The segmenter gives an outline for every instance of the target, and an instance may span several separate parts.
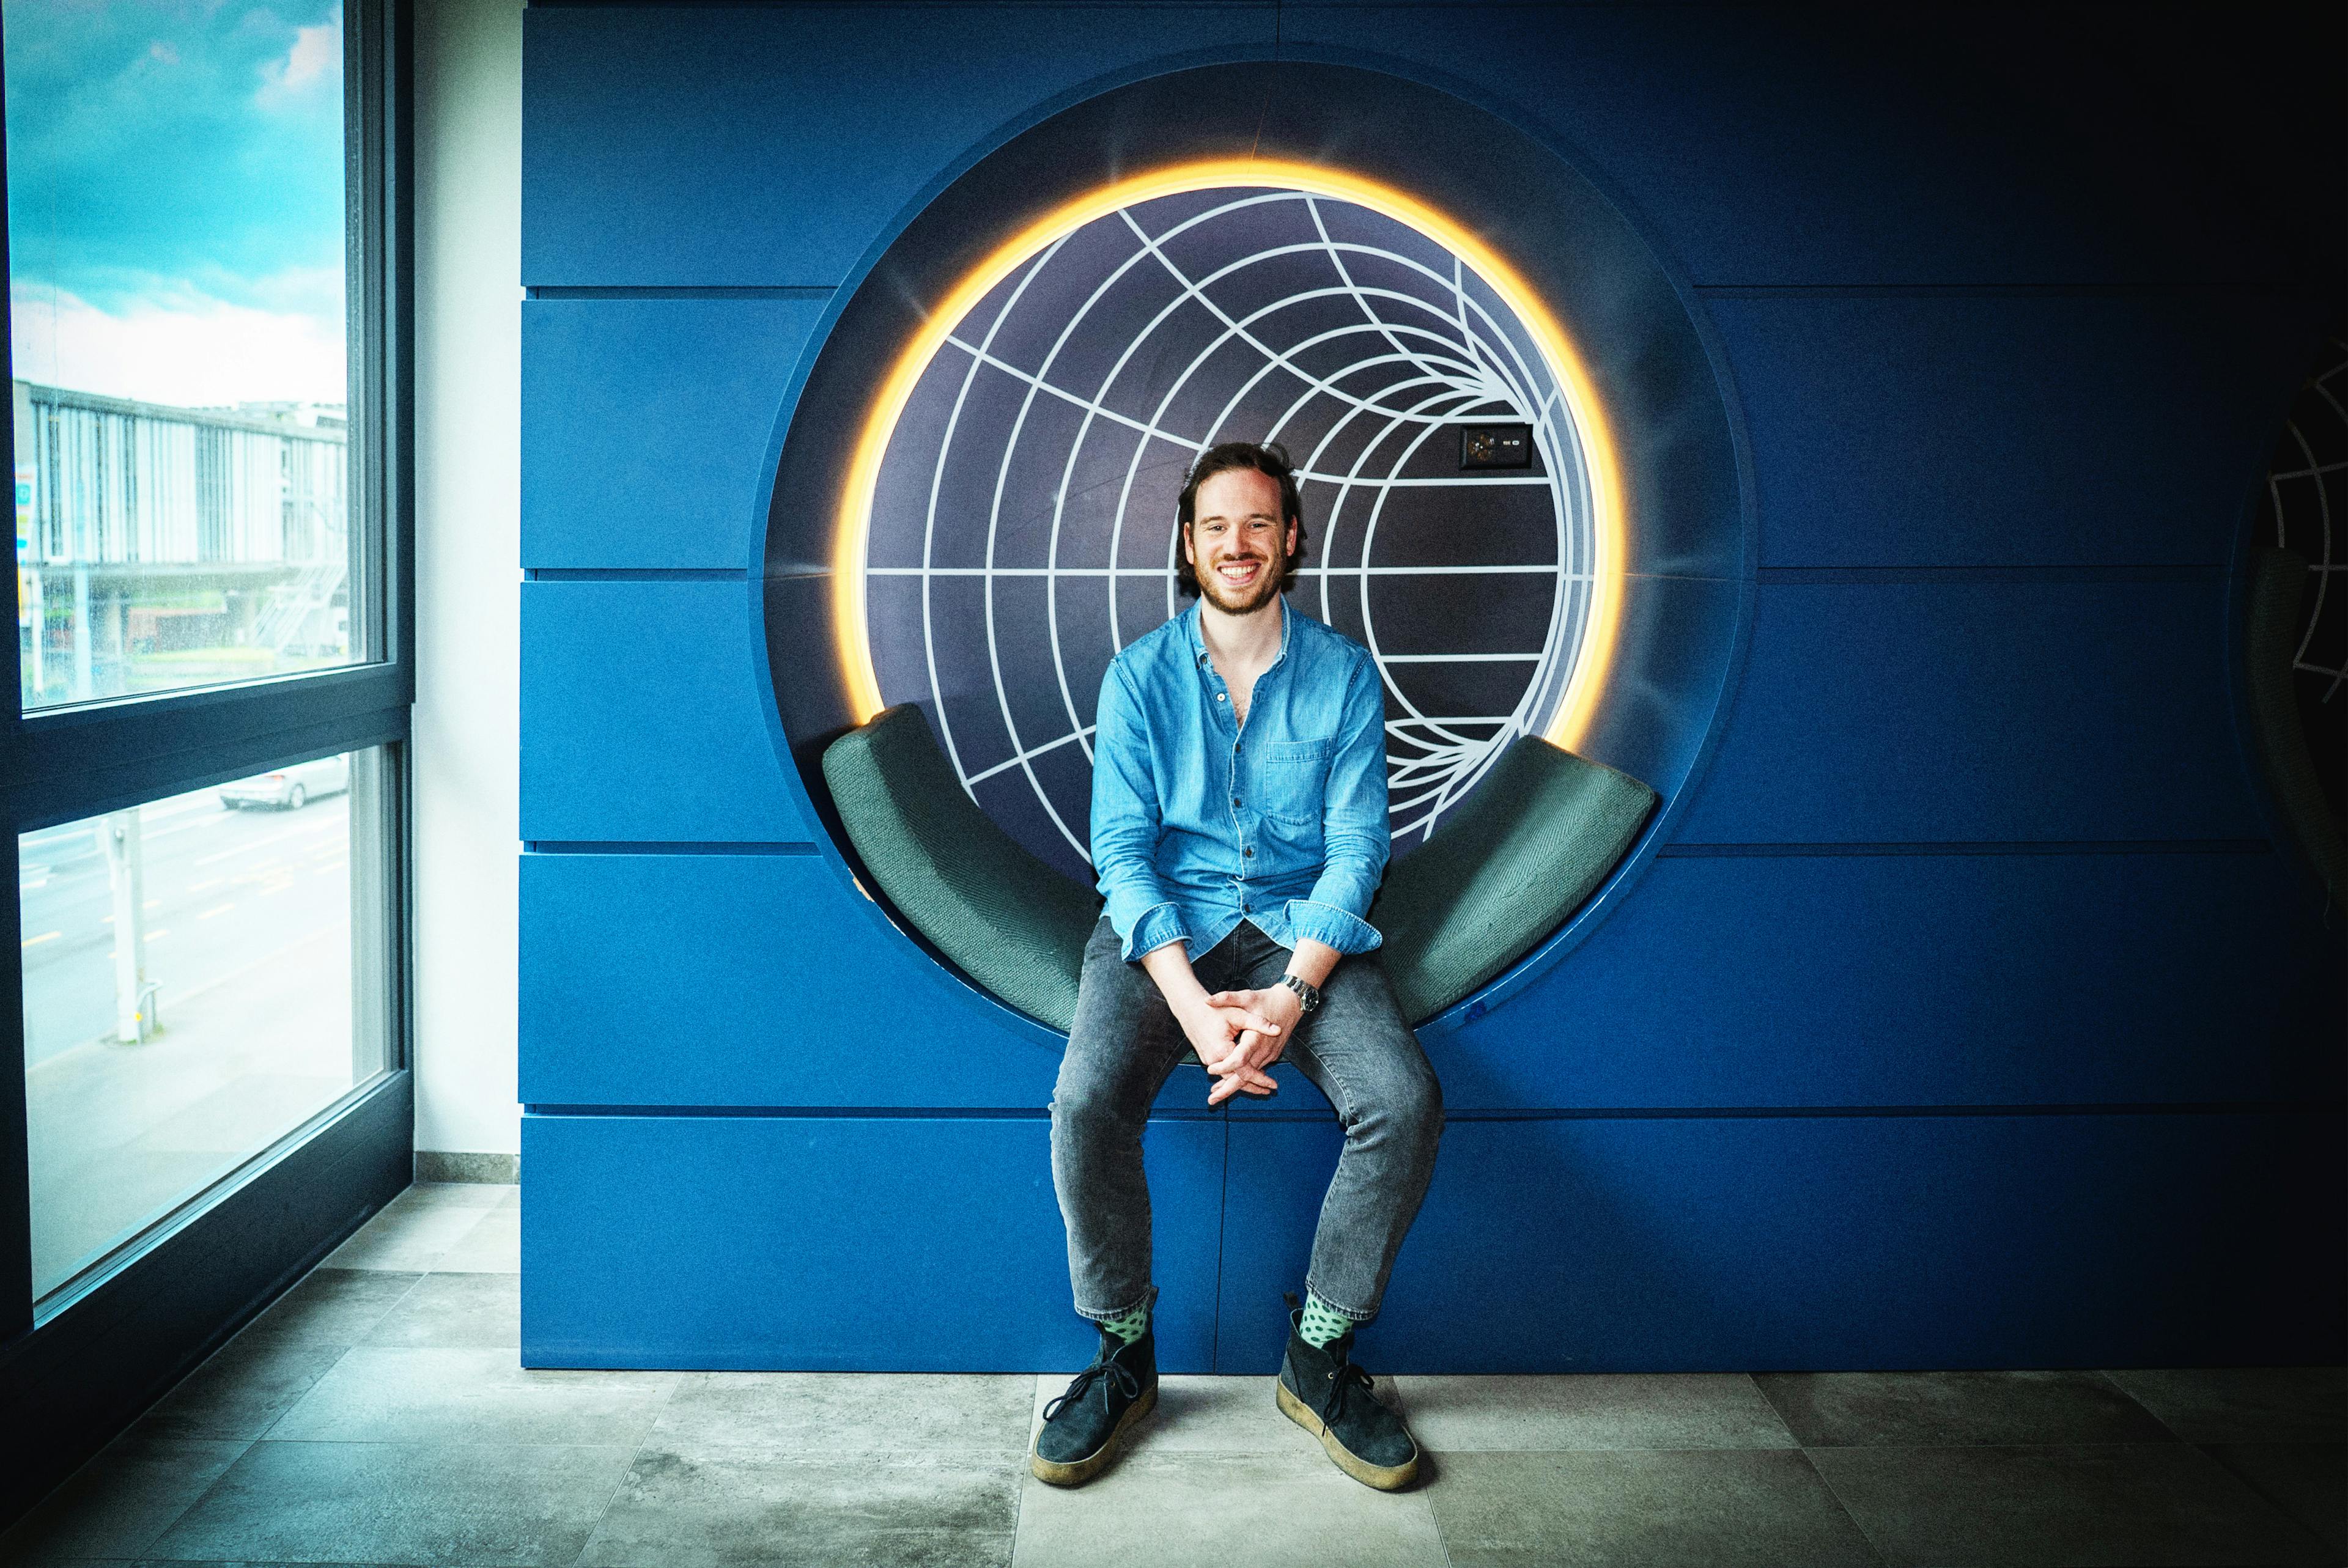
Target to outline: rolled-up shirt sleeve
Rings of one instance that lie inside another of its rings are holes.
[[[1161,815],[1142,707],[1120,662],[1113,660],[1104,675],[1097,705],[1092,775],[1091,851],[1107,916],[1121,942],[1121,957],[1129,961],[1172,941],[1190,942],[1186,922],[1157,872],[1155,858],[1161,833]]]
[[[1382,934],[1364,918],[1378,888],[1391,852],[1382,685],[1374,662],[1365,655],[1356,661],[1349,682],[1323,802],[1323,866],[1308,897],[1287,902],[1286,912],[1294,938],[1314,939],[1347,955],[1371,950],[1382,944]]]

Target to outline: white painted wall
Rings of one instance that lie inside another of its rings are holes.
[[[415,19],[417,698],[414,712],[417,1148],[456,1153],[518,1153],[517,1048],[521,0],[420,0]]]

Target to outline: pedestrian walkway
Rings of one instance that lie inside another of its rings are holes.
[[[1056,1564],[1350,1565],[1735,1564],[2338,1564],[2348,1559],[2348,1373],[2340,1368],[1401,1378],[1391,1384],[1429,1454],[1423,1482],[1401,1495],[1375,1493],[1339,1474],[1314,1440],[1275,1413],[1269,1378],[1169,1377],[1138,1442],[1092,1485],[1058,1491],[1027,1477],[1024,1447],[1056,1377],[528,1371],[519,1368],[519,1198],[512,1187],[442,1185],[412,1187],[0,1542],[3,1563],[357,1563],[440,1565]]]

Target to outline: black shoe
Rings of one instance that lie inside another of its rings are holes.
[[[1302,1310],[1292,1307],[1287,1350],[1277,1385],[1277,1405],[1284,1414],[1321,1440],[1329,1455],[1345,1473],[1372,1487],[1391,1491],[1410,1484],[1418,1471],[1418,1448],[1400,1417],[1373,1395],[1373,1378],[1349,1360],[1354,1335],[1352,1329],[1324,1347],[1313,1347],[1301,1334]]]
[[[1100,1347],[1093,1362],[1075,1378],[1065,1392],[1046,1405],[1031,1456],[1031,1471],[1040,1480],[1055,1485],[1076,1485],[1086,1481],[1107,1464],[1126,1430],[1154,1409],[1158,1389],[1153,1332],[1147,1331],[1130,1345],[1103,1327]]]

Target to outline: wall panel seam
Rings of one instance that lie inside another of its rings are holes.
[[[724,581],[743,583],[748,575],[745,568],[675,568],[644,566],[608,568],[556,568],[536,567],[523,568],[523,582]]]
[[[2130,298],[2223,294],[2260,297],[2321,299],[2322,295],[2303,282],[2288,280],[2238,280],[2151,282],[2081,282],[1818,283],[1694,283],[1694,292],[1707,299],[1856,299]]]
[[[596,856],[619,855],[696,856],[716,855],[808,856],[819,853],[817,844],[804,841],[735,841],[527,840],[522,841],[524,854],[538,856]]]
[[[1741,857],[1766,858],[1838,857],[1889,856],[2002,856],[2147,855],[2255,855],[2271,852],[2271,843],[2262,837],[2106,841],[2085,840],[1844,842],[1673,842],[1657,846],[1657,858]]]
[[[1972,582],[2215,582],[2222,580],[2230,569],[2223,563],[2147,564],[1983,564],[1864,566],[1764,566],[1756,569],[1756,580],[1763,585],[1941,584]]]
[[[821,301],[838,292],[838,283],[811,284],[736,285],[525,285],[525,298],[530,301],[593,300],[750,300],[773,299]]]
[[[1779,1119],[1890,1120],[1944,1118],[2270,1115],[2348,1116],[2348,1101],[2260,1101],[1821,1106],[1446,1108],[1446,1122],[1607,1120],[1674,1120]],[[523,1106],[525,1115],[544,1120],[939,1120],[1049,1122],[1049,1107],[757,1106],[530,1103]],[[1150,1122],[1226,1120],[1231,1122],[1335,1122],[1333,1110],[1315,1111],[1251,1111],[1239,1115],[1207,1110],[1153,1110]]]

